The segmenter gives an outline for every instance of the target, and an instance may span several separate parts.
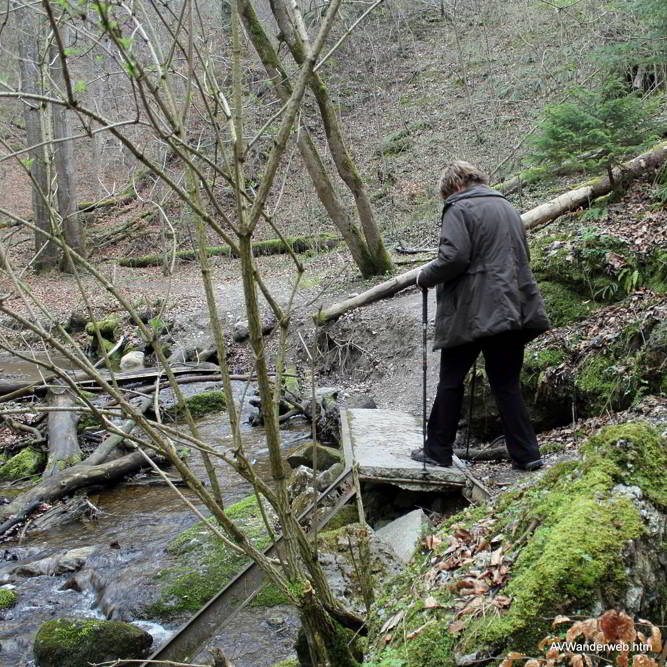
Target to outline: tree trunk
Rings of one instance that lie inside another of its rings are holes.
[[[23,108],[27,145],[32,147],[29,153],[31,164],[33,217],[37,228],[35,232],[35,255],[34,267],[36,271],[50,270],[57,265],[57,245],[42,232],[51,233],[52,229],[50,212],[48,202],[49,182],[45,152],[42,122],[42,109],[39,103],[32,100],[23,100]],[[39,33],[31,13],[32,7],[17,7],[15,13],[16,21],[21,91],[31,94],[37,94],[42,92],[37,40]]]
[[[523,214],[521,218],[526,229],[539,225],[545,224],[570,211],[590,204],[593,200],[610,192],[613,186],[607,174],[584,186],[568,192]],[[335,304],[312,315],[315,324],[320,325],[339,317],[345,312],[392,295],[405,288],[414,284],[421,267],[418,267],[382,283],[354,297]],[[667,142],[662,142],[652,150],[637,157],[614,169],[614,182],[626,183],[638,177],[648,170],[656,168],[667,160]]]
[[[335,191],[321,157],[306,128],[302,128],[298,134],[297,145],[319,199],[332,221],[343,237],[357,266],[364,278],[376,274],[375,263],[366,243],[359,229],[351,220]],[[260,58],[279,98],[283,104],[287,102],[292,92],[288,77],[279,60],[277,54],[265,32],[249,0],[241,0],[239,4],[241,17],[254,47]]]
[[[49,391],[48,402],[50,406],[61,410],[48,412],[48,439],[49,453],[46,467],[43,473],[44,478],[51,477],[57,472],[80,462],[82,458],[82,454],[77,437],[77,426],[78,418],[77,413],[70,411],[62,411],[63,408],[74,408],[75,402],[71,393],[63,387],[54,387]]]
[[[354,198],[360,222],[373,263],[376,275],[386,273],[393,269],[391,259],[385,247],[377,225],[366,189],[343,138],[334,107],[329,97],[328,91],[319,75],[313,71],[309,84],[318,104],[330,151],[340,176],[348,187]],[[303,44],[293,28],[283,0],[270,0],[271,7],[282,34],[297,64],[302,65],[305,59]]]
[[[358,667],[359,663],[354,657],[350,648],[350,635],[327,611],[316,597],[311,589],[306,591],[302,597],[299,607],[301,611],[301,618],[308,640],[312,665],[335,667]]]
[[[55,166],[57,179],[57,192],[58,210],[62,220],[62,228],[64,239],[68,246],[77,253],[85,257],[85,240],[78,212],[74,172],[73,147],[73,140],[67,138],[71,136],[70,123],[66,108],[58,104],[52,106],[53,137],[55,142],[53,146]],[[51,69],[53,78],[61,90],[62,95],[65,88],[65,74],[62,57],[56,45],[52,44],[50,49],[52,65]],[[73,266],[65,253],[63,260],[62,269],[67,272],[73,272]],[[62,26],[61,31],[63,44],[69,43],[67,26]]]

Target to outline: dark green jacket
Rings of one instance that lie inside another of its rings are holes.
[[[550,328],[543,301],[530,267],[529,253],[523,224],[518,213],[502,195],[485,185],[477,185],[451,196],[445,201],[440,236],[438,257],[423,268],[418,277],[418,285],[426,287],[437,286],[436,328],[434,349],[454,347],[481,338],[512,330],[521,331],[526,342]]]

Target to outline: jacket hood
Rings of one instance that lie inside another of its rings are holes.
[[[486,185],[482,185],[480,184],[449,196],[443,204],[447,207],[458,201],[464,199],[482,197],[499,197],[505,199],[503,195]]]

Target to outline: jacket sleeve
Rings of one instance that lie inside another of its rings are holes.
[[[463,211],[460,207],[452,206],[446,212],[443,219],[439,243],[438,257],[423,267],[419,274],[418,280],[421,287],[433,287],[438,284],[452,280],[465,271],[470,262],[471,243]]]

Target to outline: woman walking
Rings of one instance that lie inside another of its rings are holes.
[[[444,168],[440,180],[440,191],[444,200],[438,257],[422,268],[417,278],[417,285],[423,289],[436,287],[435,349],[441,349],[440,373],[436,397],[429,417],[425,448],[412,451],[412,458],[433,465],[448,466],[452,465],[452,451],[463,400],[465,376],[480,352],[484,355],[486,373],[501,417],[507,448],[514,467],[524,470],[535,470],[543,465],[534,431],[521,394],[520,379],[525,344],[549,328],[543,302],[529,264],[530,258],[523,224],[518,213],[502,195],[488,186],[488,177],[468,162],[456,161]]]

